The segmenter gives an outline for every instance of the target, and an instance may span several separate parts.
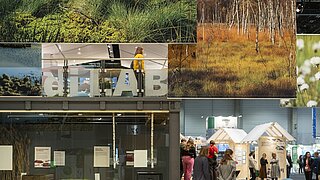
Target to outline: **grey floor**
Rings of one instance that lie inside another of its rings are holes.
[[[290,179],[295,180],[305,180],[304,174],[292,174],[290,178]],[[313,175],[313,178],[315,178],[315,175]]]

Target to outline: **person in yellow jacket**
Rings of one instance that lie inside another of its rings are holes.
[[[134,55],[135,60],[133,62],[133,67],[134,71],[141,70],[143,73],[144,71],[144,62],[143,57],[144,59],[143,52],[143,48],[141,47],[137,47],[135,53],[135,57]],[[141,60],[137,59],[139,58],[143,58]]]
[[[141,47],[137,47],[136,49],[134,58],[133,63],[133,69],[135,73],[136,79],[137,77],[138,89],[138,96],[141,97],[143,96],[144,92],[144,62],[143,57],[144,59],[143,52],[143,48]]]

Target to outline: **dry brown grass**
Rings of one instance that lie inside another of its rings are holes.
[[[260,50],[258,54],[255,49],[255,30],[251,27],[249,35],[238,35],[236,28],[230,30],[225,27],[217,25],[213,26],[208,25],[204,26],[199,26],[198,31],[197,58],[188,62],[184,61],[181,66],[179,73],[175,73],[171,70],[179,61],[179,57],[169,58],[169,66],[170,71],[169,82],[169,96],[188,97],[253,97],[270,98],[291,97],[295,97],[295,60],[289,61],[290,53],[294,54],[294,48],[290,48],[296,42],[291,40],[288,32],[286,32],[284,38],[276,37],[276,44],[272,45],[268,40],[269,36],[266,32],[259,32]],[[174,66],[170,66],[172,62]]]

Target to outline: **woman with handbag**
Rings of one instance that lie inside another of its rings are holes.
[[[312,172],[313,158],[312,160],[310,152],[306,152],[305,157],[303,159],[303,163],[305,178],[307,180],[312,180]]]

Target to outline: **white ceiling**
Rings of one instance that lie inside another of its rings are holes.
[[[72,60],[68,62],[70,66],[71,65],[105,59],[110,59],[108,51],[108,44],[65,44],[67,43],[59,44],[47,43],[42,45],[42,59],[45,60],[42,65],[45,67],[51,66],[54,64],[58,66],[63,66],[63,59]],[[144,51],[145,63],[145,68],[156,69],[167,68],[168,64],[167,60],[168,52],[168,44],[120,44],[120,58],[134,58],[135,48],[139,46],[143,47]],[[122,66],[130,67],[131,60],[126,59],[121,61]],[[153,61],[152,58],[156,58]],[[54,61],[56,63],[51,63]]]

